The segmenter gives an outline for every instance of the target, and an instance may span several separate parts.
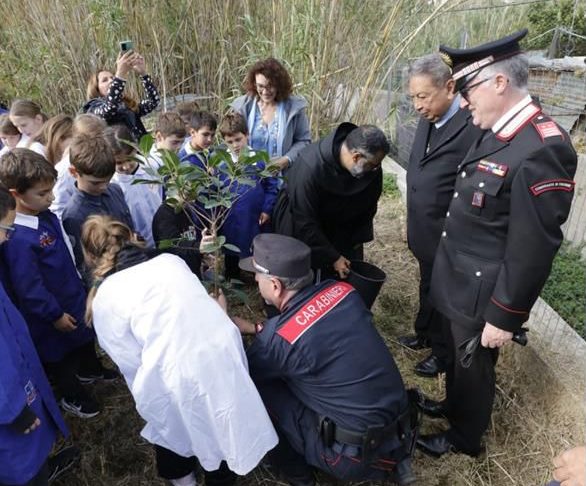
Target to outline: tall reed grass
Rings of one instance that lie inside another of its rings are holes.
[[[469,30],[472,42],[479,42],[512,31],[522,20],[520,7],[504,7],[493,10],[460,12],[455,10],[488,3],[457,0],[432,1],[422,0],[205,0],[86,0],[3,0],[0,4],[0,52],[2,63],[0,74],[0,98],[7,102],[16,97],[33,98],[41,103],[47,113],[76,112],[84,103],[86,79],[96,68],[105,67],[114,70],[119,40],[133,39],[138,50],[146,56],[149,68],[163,94],[169,96],[191,93],[209,96],[208,108],[222,113],[232,98],[239,94],[246,70],[255,60],[271,55],[282,59],[291,71],[298,91],[308,98],[310,120],[315,133],[346,117],[349,104],[353,103],[352,117],[355,122],[373,121],[372,108],[378,89],[387,88],[396,66],[408,58],[435,50],[440,42],[458,44],[462,30]]]

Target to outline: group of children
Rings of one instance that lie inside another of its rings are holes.
[[[205,164],[214,142],[218,122],[212,114],[183,106],[182,111],[161,113],[156,121],[154,132],[155,143],[147,158],[139,158],[130,142],[136,143],[130,130],[124,125],[107,126],[101,118],[88,114],[79,115],[74,119],[63,114],[47,120],[36,103],[25,100],[15,100],[8,114],[0,115],[0,140],[4,146],[0,153],[0,191],[11,195],[15,202],[14,222],[0,224],[1,255],[0,274],[3,287],[26,322],[35,348],[46,372],[53,382],[62,409],[82,418],[91,418],[100,413],[100,405],[84,386],[99,380],[110,380],[118,378],[118,372],[103,366],[96,353],[94,331],[83,321],[87,292],[93,284],[85,267],[81,238],[82,226],[90,216],[98,214],[111,216],[134,230],[147,246],[155,248],[160,240],[177,239],[180,244],[169,250],[183,258],[194,273],[200,276],[201,259],[197,250],[203,229],[187,211],[179,212],[165,202],[164,190],[160,184],[134,184],[135,179],[148,179],[148,167],[155,170],[161,167],[163,150],[176,152],[183,164]],[[238,258],[250,254],[251,240],[269,223],[278,188],[276,179],[259,178],[256,186],[234,186],[239,198],[223,228],[227,240],[242,249],[242,255],[226,254],[226,277],[238,276]],[[220,131],[235,162],[247,144],[247,124],[240,114],[231,113],[221,122]],[[0,462],[9,461],[0,473],[0,484],[24,484],[40,472],[33,467],[25,471],[11,463],[22,459],[9,456],[0,444]],[[11,418],[15,420],[38,399],[30,377],[22,386],[25,391],[25,409],[16,410]],[[13,391],[16,396],[0,396],[0,408],[23,392],[18,385]],[[0,210],[0,219],[5,220],[13,209],[5,204]],[[40,412],[33,407],[27,417],[41,418]],[[10,419],[0,422],[0,436],[5,423],[13,425]],[[40,451],[31,443],[31,455]],[[0,380],[5,380],[7,372],[0,371]]]

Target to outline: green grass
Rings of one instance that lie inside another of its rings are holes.
[[[398,187],[395,175],[385,173],[383,176],[383,195],[394,197],[400,197],[400,191]]]
[[[586,265],[581,255],[581,248],[564,244],[554,259],[550,275],[541,294],[542,298],[567,322],[581,335],[584,336],[586,316],[585,297],[586,275]]]

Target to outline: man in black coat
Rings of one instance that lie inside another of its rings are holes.
[[[420,270],[419,309],[415,322],[415,335],[399,338],[402,344],[413,349],[432,348],[431,354],[415,366],[415,370],[419,375],[432,377],[445,370],[447,351],[443,336],[444,317],[429,302],[429,290],[434,257],[444,223],[446,212],[451,202],[457,167],[474,142],[482,135],[482,131],[473,125],[470,111],[460,107],[460,97],[453,90],[455,85],[449,68],[436,53],[416,60],[409,67],[409,95],[417,112],[421,115],[411,152],[407,174],[407,203],[408,217],[407,232],[409,248],[418,261]]]
[[[453,78],[462,98],[461,106],[469,108],[475,125],[488,131],[460,163],[453,195],[434,262],[430,295],[436,308],[450,320],[451,363],[447,371],[445,402],[422,399],[420,405],[425,413],[436,416],[442,415],[449,420],[449,429],[443,433],[421,436],[417,444],[424,452],[438,457],[450,450],[475,455],[481,451],[481,439],[490,422],[495,392],[495,365],[499,349],[519,333],[549,274],[553,259],[563,239],[561,226],[567,219],[573,195],[577,157],[567,133],[534,104],[527,90],[528,59],[521,51],[518,41],[528,33],[524,30],[500,40],[466,50],[441,47],[444,60],[453,67]]]
[[[391,148],[382,131],[376,127],[368,125],[358,127],[350,123],[342,123],[339,127],[323,139],[304,148],[292,164],[286,175],[286,183],[279,195],[273,214],[273,224],[276,233],[294,237],[306,243],[311,249],[312,267],[322,273],[321,277],[337,275],[341,278],[347,278],[350,268],[350,260],[363,258],[363,243],[373,240],[373,222],[382,188],[381,161]]]

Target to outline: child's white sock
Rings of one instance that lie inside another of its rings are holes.
[[[174,486],[197,486],[196,478],[194,474],[195,473],[190,473],[190,474],[181,478],[170,480],[171,484]]]

